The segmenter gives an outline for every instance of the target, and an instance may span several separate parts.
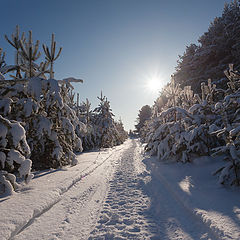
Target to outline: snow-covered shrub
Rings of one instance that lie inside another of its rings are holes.
[[[240,124],[238,124],[234,127],[229,125],[227,128],[221,129],[215,132],[212,133],[215,134],[219,137],[223,137],[226,141],[226,145],[213,149],[214,153],[213,152],[213,156],[219,155],[223,155],[225,156],[224,160],[226,161],[225,165],[218,169],[215,173],[215,175],[219,175],[219,181],[222,185],[227,183],[231,185],[240,185],[240,131]]]
[[[194,123],[194,116],[190,113],[184,109],[177,107],[172,107],[167,110],[162,112],[157,119],[155,119],[154,127],[154,131],[151,131],[148,137],[148,142],[146,146],[146,150],[151,152],[149,153],[153,155],[157,155],[159,159],[163,160],[173,158],[177,161],[186,162],[191,161],[190,155],[196,154],[200,155],[204,154],[208,154],[209,146],[211,143],[210,138],[208,142],[208,126],[204,125],[196,126]],[[171,119],[167,121],[166,119]]]
[[[91,105],[88,99],[79,106],[78,110],[78,114],[79,118],[85,125],[85,131],[81,138],[83,143],[83,150],[87,150],[104,147],[104,148],[113,146],[118,145],[124,142],[128,136],[126,131],[124,129],[122,121],[120,120],[116,122],[113,118],[114,114],[110,108],[110,103],[105,96],[104,97],[101,92],[101,96],[99,97],[100,103],[98,107],[93,111],[89,110]]]
[[[179,103],[181,98],[182,88],[181,90],[180,85],[175,83],[175,79],[174,76],[172,76],[171,81],[163,90],[168,100],[166,104],[166,108],[179,106]]]
[[[215,172],[219,175],[219,182],[223,184],[228,183],[232,185],[240,185],[240,119],[239,115],[240,109],[240,87],[239,89],[240,76],[237,71],[233,71],[233,67],[234,66],[230,65],[229,71],[224,71],[229,80],[225,98],[220,102],[215,105],[215,110],[216,114],[221,115],[222,123],[217,130],[212,132],[212,134],[217,136],[219,139],[223,140],[225,144],[217,148],[213,149],[213,155],[224,155],[225,157],[226,164]]]
[[[161,125],[161,127],[157,130],[156,135],[156,137],[160,140],[158,145],[157,148],[157,155],[159,159],[163,160],[168,159],[171,157],[175,157],[176,161],[180,161],[185,162],[189,161],[188,155],[187,152],[187,145],[185,140],[186,134],[184,130],[184,126],[179,122],[168,122],[166,123]]]
[[[98,97],[100,101],[99,107],[95,108],[94,112],[96,112],[96,116],[95,123],[97,132],[98,144],[102,147],[111,147],[115,145],[114,141],[116,140],[114,135],[116,135],[116,129],[114,123],[113,116],[114,116],[110,108],[110,104],[107,100],[105,96],[103,97],[101,92],[101,97]]]
[[[212,130],[212,125],[216,122],[217,118],[214,112],[213,96],[215,88],[209,79],[208,85],[202,84],[202,99],[198,95],[193,93],[190,86],[186,86],[183,90],[177,85],[174,82],[173,78],[171,82],[163,91],[168,99],[165,105],[160,108],[154,108],[161,110],[158,112],[153,114],[152,118],[141,131],[145,132],[145,138],[147,141],[146,150],[150,152],[153,155],[157,155],[159,159],[174,159],[177,161],[186,162],[191,161],[192,156],[205,155],[209,155],[212,148],[218,146],[217,138],[210,134]],[[143,132],[140,136],[144,136]]]
[[[25,131],[19,122],[15,121],[10,121],[2,116],[0,114],[0,189],[1,193],[10,194],[16,189],[18,185],[16,182],[16,176],[22,179],[27,183],[28,183],[33,176],[30,172],[31,170],[32,161],[28,158],[30,155],[30,149],[27,143],[26,138]],[[13,173],[17,175],[13,175]]]
[[[83,127],[84,124],[81,123],[77,117],[75,111],[69,107],[68,102],[64,101],[61,92],[61,88],[57,80],[51,79],[46,80],[38,77],[30,78],[24,85],[5,86],[5,88],[9,90],[7,96],[9,97],[1,100],[5,105],[2,109],[3,113],[10,119],[15,119],[23,122],[26,131],[27,139],[31,149],[31,158],[33,161],[33,166],[38,169],[41,168],[58,167],[63,165],[76,163],[76,157],[73,151],[82,151],[82,145],[81,140],[77,135]]]

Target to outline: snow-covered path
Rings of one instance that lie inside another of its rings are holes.
[[[135,152],[136,142],[133,141],[129,144],[129,148],[125,150],[122,156],[117,163],[114,175],[110,182],[110,186],[96,228],[92,231],[90,239],[147,239],[155,231],[156,231],[154,223],[151,222],[151,219],[147,219],[144,215],[150,204],[149,198],[143,192],[139,183],[139,177],[134,165],[137,160]]]
[[[197,171],[193,177],[187,175],[195,171],[193,165],[168,165],[160,164],[155,158],[143,157],[142,148],[138,140],[129,139],[123,145],[103,151],[79,154],[79,165],[58,171],[54,170],[35,174],[35,179],[18,193],[8,198],[0,200],[0,210],[1,214],[0,223],[0,239],[64,239],[68,240],[107,239],[153,239],[168,240],[191,239],[195,240],[202,239],[240,239],[240,210],[238,198],[238,194],[227,193],[225,189],[219,189],[215,192],[206,188],[198,188],[193,181],[198,174],[203,175],[203,169],[206,173],[206,166],[201,170],[201,166],[196,166]],[[209,210],[210,205],[206,205],[209,201],[207,195],[201,197],[201,193],[205,194],[213,192],[209,198],[216,196],[213,202],[221,197],[222,205],[214,203],[211,208],[218,207],[215,211]],[[226,212],[223,205],[230,204],[229,209],[234,208],[234,214],[230,211]],[[212,183],[207,179],[210,187]],[[196,190],[192,196],[192,189]],[[216,211],[223,209],[223,212]]]
[[[110,187],[102,210],[96,228],[92,231],[90,239],[178,239],[215,239],[210,229],[205,226],[186,209],[178,201],[164,184],[161,184],[161,181],[155,181],[146,170],[145,166],[142,162],[141,154],[139,152],[140,148],[136,141],[132,140],[128,148],[123,154],[117,165],[115,173],[110,183]],[[148,188],[145,188],[146,184],[148,184]]]

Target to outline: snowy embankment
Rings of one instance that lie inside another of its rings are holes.
[[[124,144],[114,148],[97,152],[84,153],[78,156],[79,164],[73,167],[69,167],[59,170],[44,171],[36,173],[34,178],[29,185],[24,186],[19,192],[8,198],[0,198],[0,239],[62,239],[88,240],[95,239],[166,239],[177,240],[182,239],[187,240],[206,239],[240,239],[240,214],[239,189],[228,189],[216,184],[216,178],[210,174],[221,164],[217,159],[200,158],[191,164],[165,163],[161,162],[154,157],[144,156],[143,149],[138,140],[129,139]]]
[[[151,174],[152,178],[150,183],[145,186],[150,195],[157,191],[156,187],[160,182],[178,203],[179,203],[196,219],[201,221],[206,226],[216,239],[240,239],[240,203],[239,199],[240,193],[240,188],[227,188],[217,183],[216,177],[211,174],[223,164],[219,159],[215,158],[202,157],[194,160],[193,163],[184,164],[180,163],[163,163],[153,157],[148,157],[143,160]],[[154,202],[158,201],[156,198]],[[184,220],[188,221],[189,219]]]

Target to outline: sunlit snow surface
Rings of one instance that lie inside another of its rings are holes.
[[[195,187],[194,186],[192,183],[191,176],[186,176],[184,179],[179,182],[179,185],[182,190],[188,194],[191,195],[191,188]]]
[[[215,177],[210,174],[220,165],[218,159],[200,158],[191,164],[163,163],[155,158],[143,154],[143,149],[138,140],[129,139],[123,145],[110,149],[85,153],[78,156],[79,165],[58,170],[50,170],[35,173],[35,178],[19,192],[8,198],[0,198],[0,239],[99,239],[187,239],[240,239],[240,216],[239,189],[227,189],[218,185]]]

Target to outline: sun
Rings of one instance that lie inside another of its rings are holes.
[[[162,86],[161,81],[159,78],[155,77],[153,78],[151,78],[147,81],[146,86],[149,91],[154,92],[159,92]]]
[[[150,71],[146,71],[142,76],[143,76],[142,81],[142,85],[140,85],[144,88],[144,92],[151,96],[158,96],[162,89],[166,83],[166,79],[168,78],[165,72],[160,69],[161,68],[158,68],[154,69],[147,69]]]

